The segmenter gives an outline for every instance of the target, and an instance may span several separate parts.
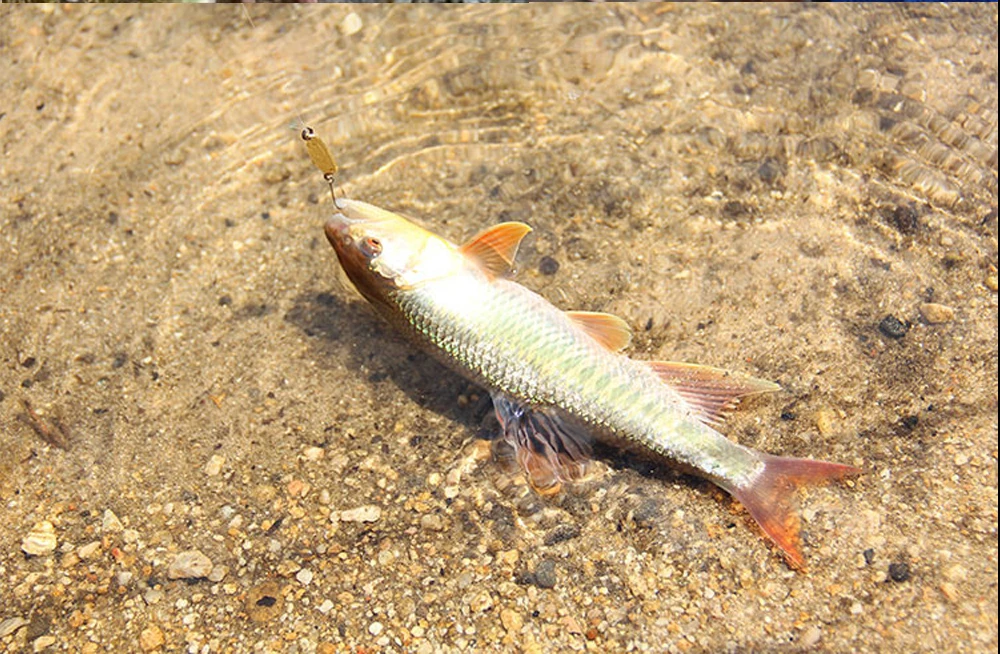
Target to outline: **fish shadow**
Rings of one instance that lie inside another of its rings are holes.
[[[309,338],[319,369],[342,371],[342,367],[357,378],[348,383],[367,383],[372,385],[377,400],[392,401],[391,392],[385,385],[388,381],[419,406],[461,424],[473,433],[477,433],[492,413],[492,404],[486,391],[479,390],[479,401],[461,404],[458,397],[468,396],[480,389],[443,365],[398,334],[364,303],[343,298],[331,292],[303,292],[294,298],[292,307],[283,318],[302,331]],[[320,381],[339,388],[338,380]]]

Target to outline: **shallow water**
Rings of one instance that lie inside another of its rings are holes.
[[[362,646],[380,649],[767,649],[781,646],[935,651],[961,641],[971,650],[996,648],[997,253],[996,10],[993,6],[680,6],[658,5],[450,7],[0,7],[0,112],[3,258],[0,262],[0,493],[6,508],[0,533],[0,643],[134,649],[160,631],[168,648],[311,651]],[[320,232],[330,196],[297,137],[303,122],[320,132],[337,156],[343,193],[416,217],[457,242],[500,220],[524,220],[536,229],[520,256],[520,280],[564,308],[612,311],[636,326],[635,357],[699,361],[777,380],[784,392],[748,405],[725,432],[767,452],[841,460],[866,470],[854,484],[803,492],[809,573],[792,576],[736,506],[704,484],[655,465],[610,455],[608,477],[551,502],[537,499],[474,438],[489,407],[474,389],[399,341],[338,283],[334,259]],[[179,551],[201,549],[218,568],[211,579],[190,583],[166,578]],[[48,520],[59,539],[54,553],[25,558],[20,543],[35,523]],[[271,614],[251,600],[274,581],[281,600]],[[379,507],[371,523],[329,518],[359,506]],[[39,435],[57,422],[66,429],[66,449]],[[947,305],[954,317],[931,325],[927,303]]]

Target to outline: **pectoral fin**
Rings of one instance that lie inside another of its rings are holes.
[[[506,222],[494,226],[480,233],[461,246],[460,252],[467,257],[475,262],[485,271],[493,276],[502,276],[507,274],[511,271],[516,254],[521,241],[532,230],[530,226],[519,222]]]
[[[742,397],[758,393],[776,391],[780,389],[778,385],[771,382],[712,367],[682,363],[653,361],[648,364],[657,373],[662,381],[667,384],[684,398],[694,411],[697,418],[707,424],[714,427],[718,426],[724,421],[726,414],[734,408]]]
[[[493,399],[496,416],[502,428],[504,439],[515,448],[515,457],[533,489],[540,494],[547,495],[559,492],[564,481],[579,481],[587,477],[592,470],[591,449],[592,437],[584,430],[567,422],[555,410],[544,407],[526,407],[500,394],[494,394]]]

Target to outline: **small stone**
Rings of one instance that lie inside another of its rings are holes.
[[[960,564],[956,563],[946,568],[942,571],[944,576],[949,580],[953,582],[961,582],[967,580],[968,572],[966,568]]]
[[[890,564],[888,568],[889,578],[893,581],[898,583],[908,581],[911,575],[911,572],[908,564],[904,562],[895,562]]]
[[[172,580],[177,579],[194,579],[207,577],[211,571],[213,566],[212,562],[208,557],[198,550],[194,549],[185,551],[180,553],[169,566],[167,574],[168,578]]]
[[[19,616],[8,618],[0,622],[0,639],[4,638],[16,632],[16,631],[29,624],[29,621]]]
[[[985,279],[985,284],[990,291],[997,292],[998,290],[998,274],[988,274]]]
[[[222,565],[214,565],[207,578],[210,582],[217,583],[223,580],[229,572],[228,566]]]
[[[564,523],[558,525],[546,533],[543,541],[545,546],[550,546],[576,538],[580,535],[581,530],[578,525],[570,523]]]
[[[539,272],[544,275],[549,276],[553,275],[559,270],[560,266],[559,262],[553,257],[546,255],[541,258],[538,265]]]
[[[151,624],[140,632],[139,639],[139,645],[143,652],[150,652],[162,648],[165,643],[165,637],[161,629],[156,624]]]
[[[50,521],[40,521],[34,525],[22,541],[21,548],[24,553],[30,556],[42,556],[50,554],[54,551],[57,545],[57,539],[54,526]]]
[[[123,524],[115,513],[109,509],[106,509],[102,518],[102,531],[106,533],[115,533],[123,531],[124,527]]]
[[[556,584],[557,580],[556,571],[556,562],[550,559],[545,559],[539,563],[534,572],[534,582],[537,587],[542,588],[553,588]]]
[[[42,652],[56,643],[56,639],[55,636],[49,635],[44,635],[37,638],[33,641],[33,652]]]
[[[325,451],[323,448],[315,446],[304,448],[302,457],[308,461],[318,461],[324,457]]]
[[[143,595],[143,601],[148,605],[153,605],[163,600],[165,594],[162,590],[155,588],[150,588]]]
[[[204,468],[205,474],[209,476],[215,476],[219,475],[226,461],[225,457],[218,454],[213,454],[209,459]]]
[[[834,427],[834,415],[833,411],[824,408],[816,411],[813,417],[816,427],[820,434],[825,437],[829,436],[833,433]]]
[[[380,622],[376,621],[370,624],[368,628],[369,633],[374,636],[378,636],[383,630],[384,626]]]
[[[332,520],[334,515],[338,515],[340,521],[349,522],[375,522],[381,518],[381,508],[374,505],[363,506],[338,512],[331,514]]]
[[[502,625],[507,632],[512,634],[520,632],[524,623],[521,615],[518,611],[508,608],[506,608],[501,611],[500,617]]]
[[[434,514],[428,514],[421,516],[420,523],[421,528],[427,531],[443,531],[445,528],[445,521],[440,515]]]
[[[799,640],[800,646],[804,649],[810,649],[818,644],[822,636],[822,632],[819,627],[814,625],[803,632]]]
[[[85,560],[90,559],[101,548],[101,541],[94,541],[78,548],[77,553],[80,559]]]
[[[880,322],[878,326],[880,332],[886,336],[893,339],[901,339],[907,334],[909,327],[891,314],[884,317]]]
[[[940,324],[949,322],[953,320],[955,316],[955,311],[950,307],[941,304],[933,303],[925,303],[920,305],[919,310],[924,320],[930,324]]]
[[[345,16],[339,25],[339,29],[344,36],[351,36],[359,32],[363,27],[363,22],[360,16],[356,12],[351,12]]]
[[[308,586],[312,581],[314,577],[314,573],[308,568],[303,568],[296,573],[295,577],[297,581],[306,586]]]
[[[469,603],[469,607],[472,612],[475,613],[485,612],[493,607],[493,599],[489,592],[483,591],[472,598]]]
[[[317,607],[320,612],[325,615],[329,614],[333,609],[335,605],[330,599],[326,599]]]

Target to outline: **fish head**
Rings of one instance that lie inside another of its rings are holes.
[[[463,264],[462,257],[455,246],[398,214],[361,202],[342,198],[337,200],[338,212],[325,224],[325,234],[336,253],[341,266],[352,283],[365,298],[376,304],[383,304],[389,295],[400,290],[409,290],[457,272]]]

